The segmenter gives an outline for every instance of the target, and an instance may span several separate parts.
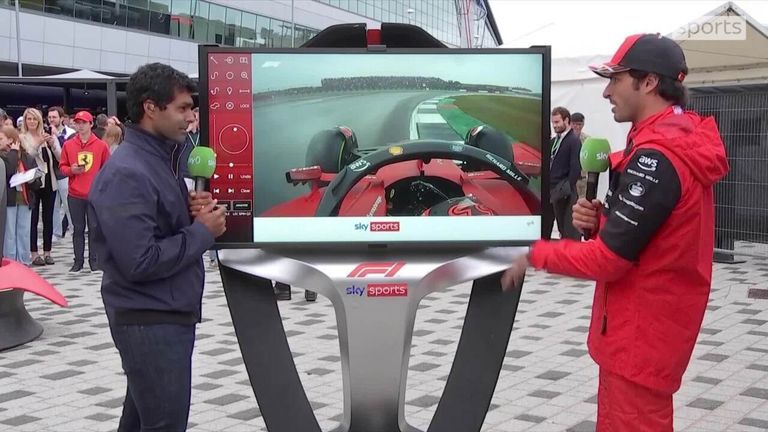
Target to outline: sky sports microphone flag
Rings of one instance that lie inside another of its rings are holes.
[[[195,181],[195,191],[201,191],[205,189],[205,180],[211,178],[216,168],[216,155],[210,147],[196,146],[191,152],[187,162],[188,166],[188,171]]]
[[[611,151],[610,145],[607,139],[602,138],[588,137],[582,145],[580,156],[580,163],[583,171],[587,172],[587,189],[586,196],[589,201],[595,199],[599,174],[608,170],[609,166],[609,155]]]
[[[590,202],[596,198],[598,184],[599,174],[608,170],[609,166],[609,155],[611,150],[610,145],[607,139],[601,138],[589,137],[583,142],[580,154],[580,163],[583,171],[587,173],[587,182],[586,199]],[[589,238],[591,233],[585,232],[585,238]]]

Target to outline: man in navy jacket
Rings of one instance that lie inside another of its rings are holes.
[[[576,184],[580,176],[581,169],[579,155],[581,148],[581,142],[578,135],[570,128],[570,114],[568,110],[562,107],[556,107],[551,112],[552,125],[556,135],[552,139],[550,166],[550,194],[551,212],[554,216],[554,221],[551,217],[544,221],[544,234],[547,239],[551,234],[553,222],[557,222],[560,238],[579,239],[580,235],[577,229],[572,224],[572,206],[576,203],[577,195]]]
[[[196,86],[187,76],[166,65],[154,63],[140,67],[131,77],[127,87],[127,106],[129,115],[136,125],[128,129],[120,148],[99,173],[91,188],[89,215],[95,222],[92,229],[93,243],[103,268],[102,295],[113,339],[120,354],[127,381],[127,391],[118,432],[151,430],[186,431],[190,404],[191,361],[196,325],[200,320],[204,277],[203,254],[225,230],[224,208],[217,208],[208,192],[189,193],[180,169],[188,162],[179,157],[188,124],[194,120],[192,95]]]

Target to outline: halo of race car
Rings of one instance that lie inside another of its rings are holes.
[[[306,166],[286,171],[286,180],[293,185],[307,184],[311,187],[308,193],[272,207],[260,215],[263,216],[438,216],[523,215],[540,214],[540,193],[530,185],[530,176],[540,176],[540,154],[528,146],[511,141],[504,133],[488,125],[479,125],[469,130],[463,142],[425,139],[413,140],[380,147],[360,148],[354,130],[345,126],[338,126],[317,132],[310,141],[306,153]]]

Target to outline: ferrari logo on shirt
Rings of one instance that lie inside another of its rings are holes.
[[[77,159],[77,164],[85,167],[85,172],[90,170],[93,164],[94,157],[92,152],[86,151],[78,152]]]

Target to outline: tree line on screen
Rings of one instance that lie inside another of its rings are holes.
[[[515,93],[532,95],[531,90],[521,87],[500,86],[487,84],[468,84],[453,80],[446,80],[434,77],[404,76],[362,76],[356,77],[323,78],[320,86],[314,86],[296,87],[282,90],[261,92],[253,94],[257,98],[272,98],[276,96],[287,96],[327,92],[393,90],[438,90],[499,93]]]

